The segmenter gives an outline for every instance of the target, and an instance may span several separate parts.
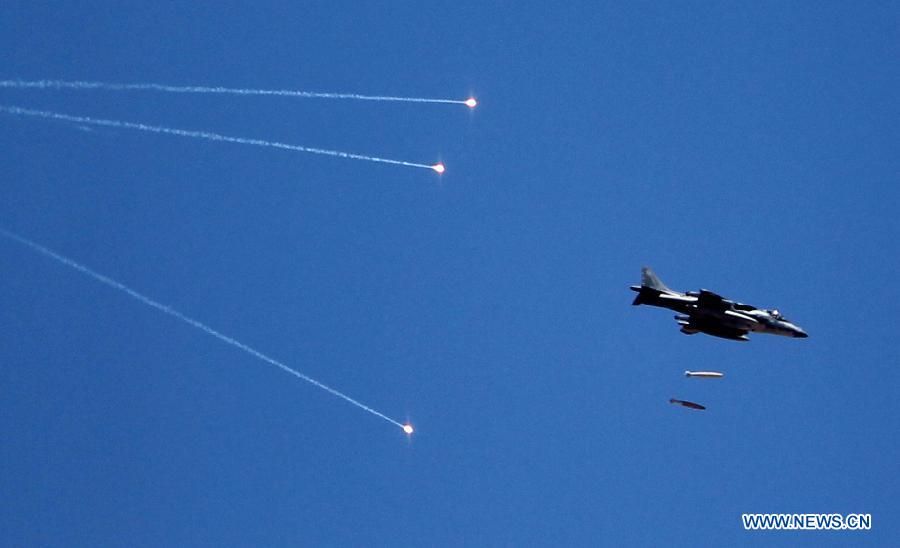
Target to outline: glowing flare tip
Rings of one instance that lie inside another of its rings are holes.
[[[465,101],[465,105],[469,107],[470,108],[474,108],[478,105],[477,101],[474,97],[470,97]]]
[[[414,430],[413,426],[409,424],[406,424],[402,427],[404,432],[408,435],[409,435],[413,434]]]
[[[431,169],[440,174],[444,173],[445,171],[445,167],[442,163],[438,163],[431,166]]]

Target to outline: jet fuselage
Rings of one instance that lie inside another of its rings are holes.
[[[645,304],[670,309],[680,314],[674,317],[681,326],[681,331],[686,334],[705,333],[713,336],[742,341],[748,340],[747,334],[751,332],[762,333],[798,338],[804,338],[808,336],[805,331],[785,318],[776,310],[759,309],[753,306],[728,300],[708,290],[683,293],[672,290],[665,286],[651,270],[645,267],[642,271],[642,285],[629,287],[638,294],[632,304],[637,305]]]

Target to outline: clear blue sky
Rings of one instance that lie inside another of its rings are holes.
[[[1,89],[0,104],[293,143],[425,163],[446,162],[444,177],[426,170],[0,114],[0,225],[82,262],[418,429],[409,441],[397,427],[8,239],[0,239],[0,532],[8,546],[315,545],[521,546],[526,545],[888,545],[900,539],[898,452],[898,185],[900,17],[896,3],[531,3],[455,3],[442,4],[331,2],[252,5],[175,3],[137,9],[99,2],[43,6],[30,1],[0,8],[0,79],[57,79],[295,89],[481,100],[480,108],[279,98]],[[677,290],[707,288],[745,302],[779,309],[811,334],[805,341],[755,335],[749,344],[680,334],[668,311],[629,305],[645,263]],[[744,532],[743,512],[872,513],[871,532]],[[684,369],[724,370],[725,380],[707,382],[682,378]],[[670,406],[670,396],[705,403],[705,413]]]

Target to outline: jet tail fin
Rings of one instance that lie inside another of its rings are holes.
[[[644,288],[635,286],[631,286],[631,289],[638,292],[638,294],[633,301],[632,305],[636,306],[649,302],[648,297]],[[657,292],[653,292],[654,294]]]
[[[650,268],[646,266],[642,268],[642,287],[648,287],[661,292],[666,292],[675,293],[664,284],[662,282]]]

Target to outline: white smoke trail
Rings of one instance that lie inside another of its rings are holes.
[[[297,377],[403,429],[404,425],[341,392],[322,383],[238,341],[217,331],[206,325],[170,307],[143,295],[121,283],[113,279],[98,273],[79,263],[25,238],[0,227],[0,235],[20,243],[63,264],[83,273],[106,285],[124,293],[141,302],[164,313],[174,317],[191,326],[201,330],[225,343],[244,351],[261,360],[277,367]]]
[[[330,93],[293,90],[279,90],[215,87],[205,86],[176,86],[152,83],[130,84],[78,81],[42,80],[36,81],[6,80],[0,82],[0,88],[74,89],[81,90],[134,91],[156,91],[174,93],[193,93],[278,96],[305,98],[346,99],[356,100],[424,103],[467,104],[466,100],[459,100],[389,96],[378,96],[347,93]]]
[[[115,120],[99,119],[17,107],[0,105],[0,111],[18,115],[32,116],[91,125],[132,129],[143,131],[216,141],[268,147],[351,159],[436,170],[434,166],[423,164],[382,158],[351,153],[262,140],[226,136],[214,133],[200,131],[177,129]]]

